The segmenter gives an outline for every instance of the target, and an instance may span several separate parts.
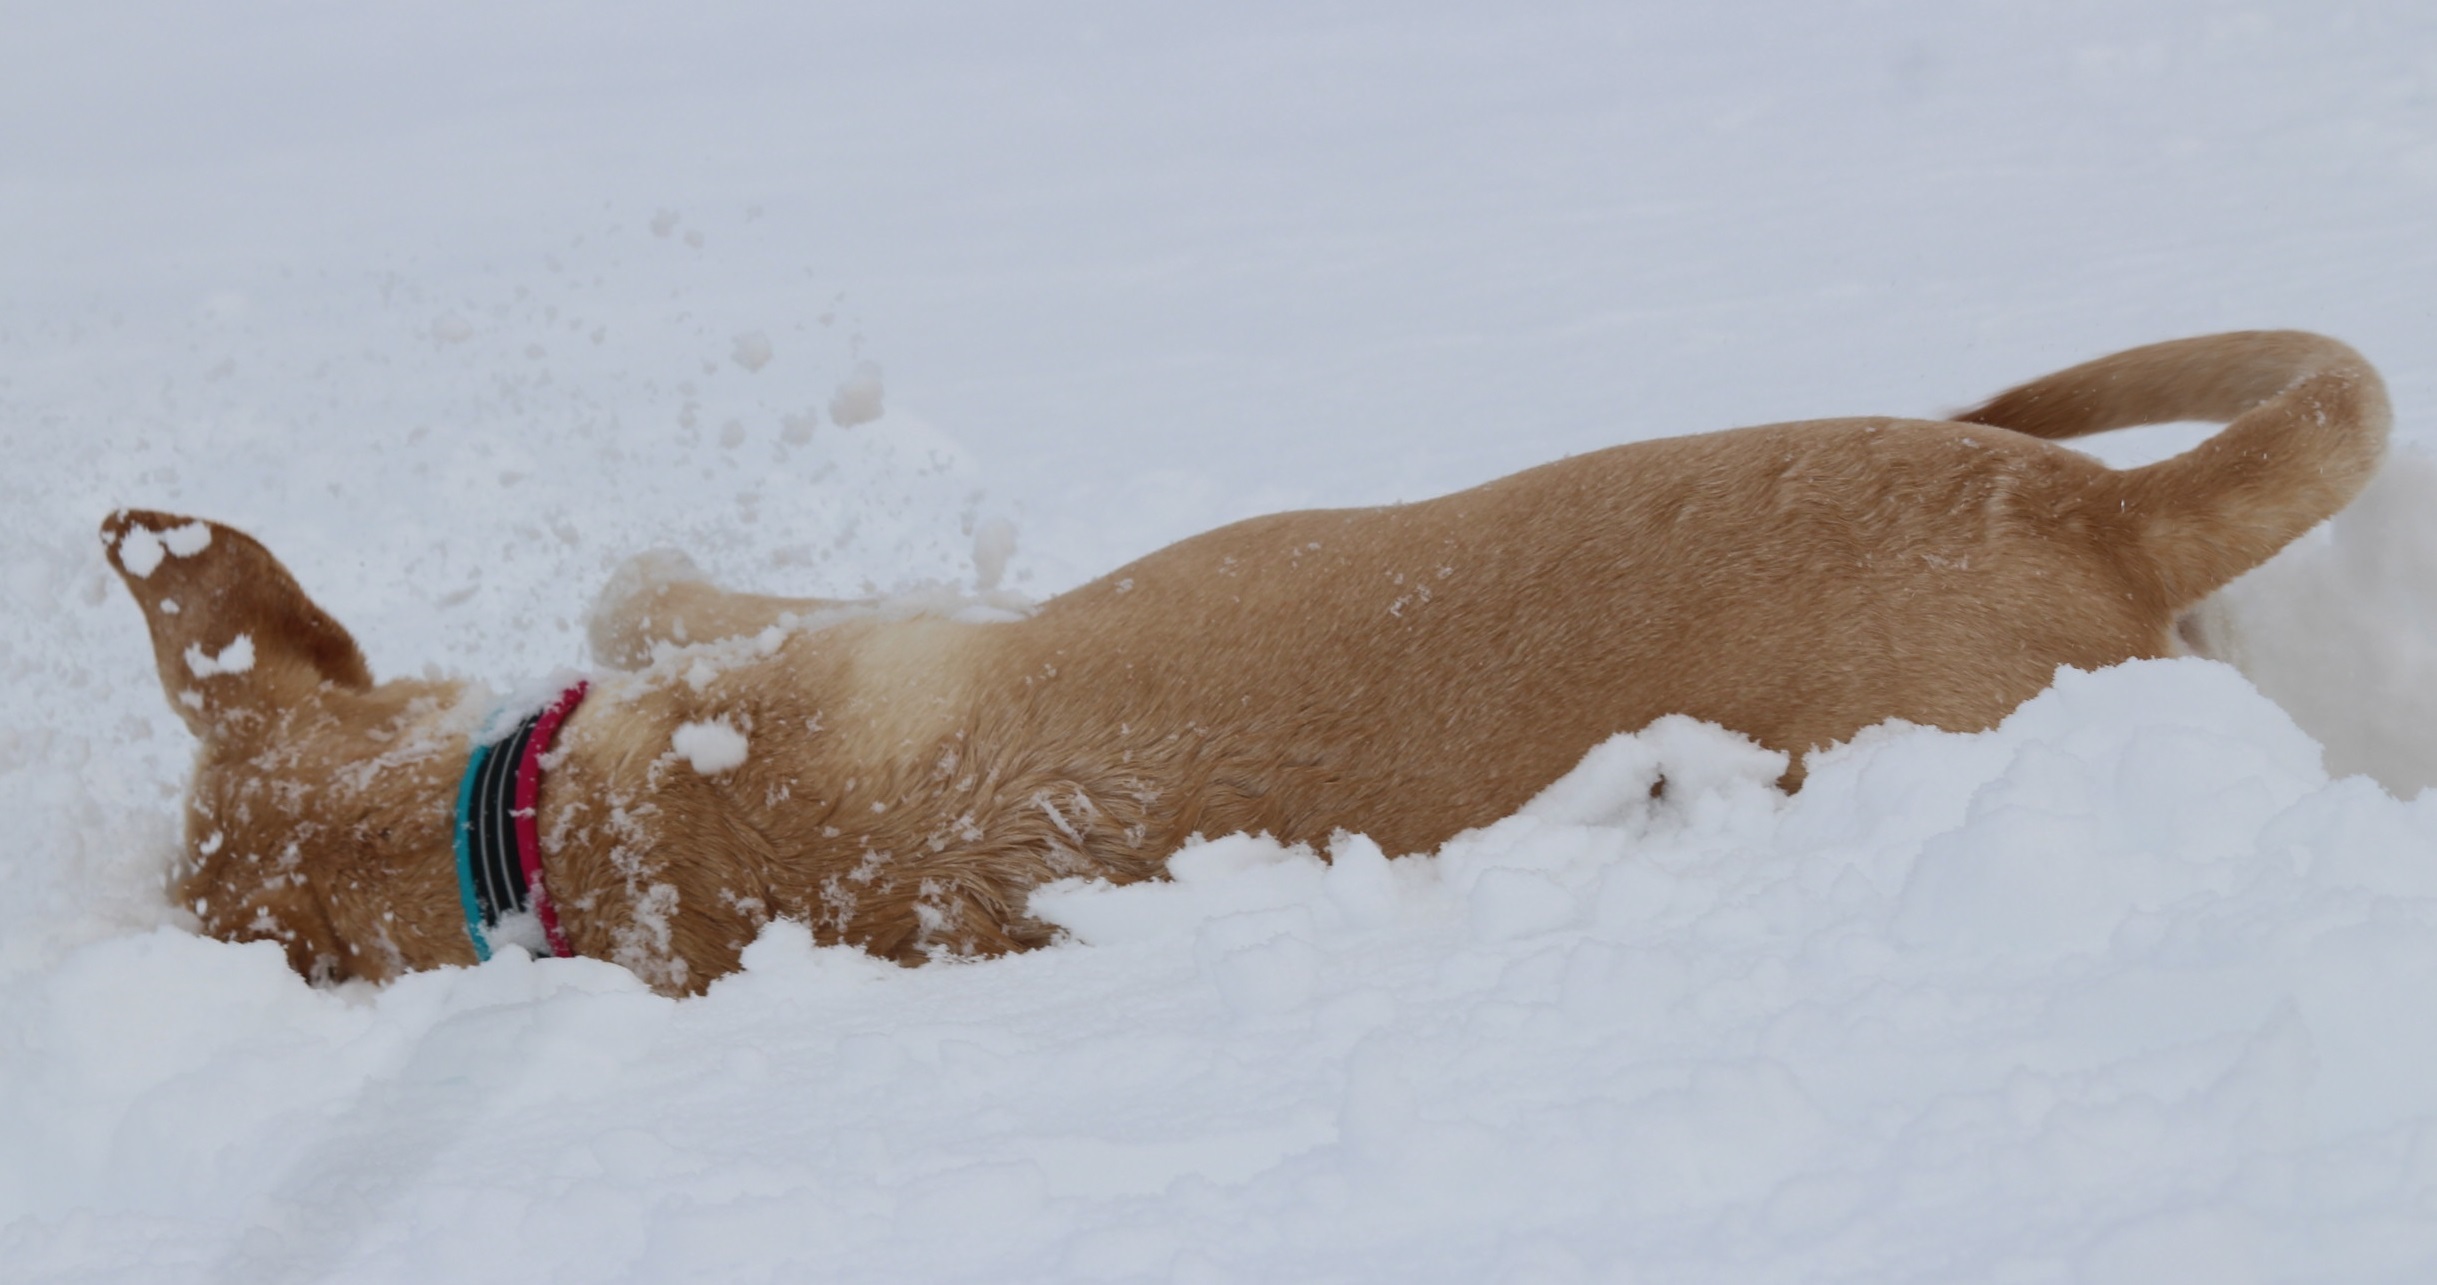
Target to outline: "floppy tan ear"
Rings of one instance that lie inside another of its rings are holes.
[[[329,684],[360,690],[372,686],[368,667],[348,631],[311,601],[275,557],[251,537],[221,524],[152,511],[120,510],[103,521],[101,533],[107,556],[145,614],[162,683],[173,707],[199,737],[207,739],[259,723],[265,714]]]

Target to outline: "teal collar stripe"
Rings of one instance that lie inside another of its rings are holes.
[[[496,745],[477,742],[462,779],[457,804],[454,848],[460,895],[468,933],[478,961],[487,962],[492,955],[483,923],[487,916],[478,896],[473,857],[473,817],[477,783],[484,775]]]

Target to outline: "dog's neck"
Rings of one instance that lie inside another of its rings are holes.
[[[536,819],[543,762],[561,723],[586,694],[589,684],[579,679],[542,708],[526,715],[497,738],[478,738],[470,753],[457,798],[454,854],[468,937],[479,960],[489,960],[495,945],[511,942],[561,958],[573,955],[543,878]]]

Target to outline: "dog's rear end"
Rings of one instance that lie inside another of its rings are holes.
[[[2185,420],[2228,421],[2226,428],[2183,455],[2112,475],[2107,489],[2137,521],[2141,547],[2130,556],[2153,567],[2163,601],[2177,613],[2188,609],[2351,502],[2378,468],[2391,423],[2391,410],[2382,379],[2358,352],[2341,342],[2308,332],[2254,330],[2166,342],[2121,352],[2024,384],[1955,417],[2051,439],[2065,439],[2122,427]]]

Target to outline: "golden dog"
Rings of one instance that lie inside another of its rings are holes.
[[[1966,731],[1991,726],[2056,673],[2171,653],[2179,615],[2350,501],[2377,467],[2390,418],[2381,380],[2350,347],[2304,332],[2241,332],[2137,348],[2019,387],[1952,421],[1840,418],[1621,445],[1417,504],[1258,517],[1180,542],[999,624],[720,592],[685,580],[631,586],[595,625],[600,659],[640,666],[608,674],[520,759],[532,780],[495,817],[528,833],[525,871],[551,911],[557,948],[619,961],[665,992],[699,991],[775,916],[899,961],[1031,948],[1052,932],[1025,912],[1031,890],[1061,876],[1150,879],[1188,836],[1250,831],[1317,846],[1342,829],[1370,834],[1390,852],[1421,852],[1514,810],[1605,738],[1677,712],[1720,723],[1799,758],[1889,718]],[[298,972],[325,981],[474,962],[485,931],[461,856],[485,708],[458,682],[373,681],[352,639],[259,543],[228,527],[130,510],[103,523],[108,554],[146,615],[166,692],[201,742],[178,892],[213,936],[280,941]],[[2232,421],[2195,450],[2145,467],[2117,471],[2046,440],[2184,418]]]

